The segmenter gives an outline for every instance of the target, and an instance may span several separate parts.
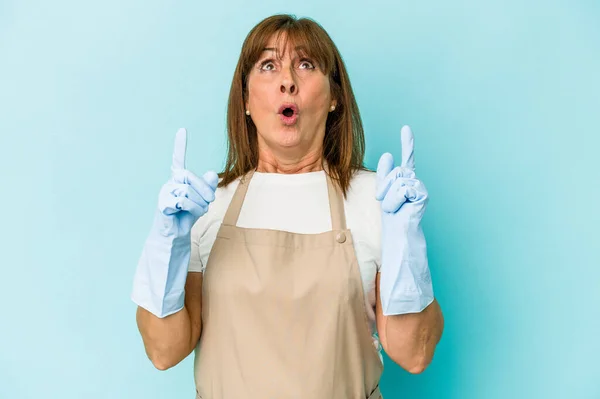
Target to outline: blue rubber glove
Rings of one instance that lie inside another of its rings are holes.
[[[177,312],[183,308],[185,296],[185,285],[191,252],[191,229],[195,222],[207,212],[209,204],[214,200],[219,177],[215,172],[209,171],[201,179],[185,168],[185,157],[187,138],[186,129],[179,129],[176,135],[171,171],[171,177],[167,183],[163,185],[160,191],[152,228],[146,241],[136,270],[131,298],[137,305],[144,308],[158,317],[162,318]]]
[[[422,229],[421,222],[428,200],[428,193],[423,183],[415,177],[414,152],[414,138],[410,127],[404,126],[401,131],[402,155],[402,164],[395,168],[393,156],[389,153],[383,154],[378,162],[377,177],[376,200],[381,201],[382,215],[382,261],[380,271],[380,297],[383,311],[384,316],[420,312],[433,301],[434,296],[427,256],[426,242]]]

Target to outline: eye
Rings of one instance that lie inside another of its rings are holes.
[[[270,68],[272,69],[266,69],[267,66],[270,65],[274,68],[273,60],[269,59],[264,61],[260,64],[260,69],[264,71],[270,71],[274,69]]]
[[[315,69],[315,67],[312,61],[308,59],[302,59],[300,62],[301,69]],[[306,68],[302,68],[302,65],[308,65],[308,67]]]

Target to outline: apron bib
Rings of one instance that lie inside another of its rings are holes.
[[[382,399],[379,389],[379,381],[384,367],[372,339],[366,310],[362,281],[350,231],[346,227],[342,192],[326,173],[333,230],[318,234],[300,234],[277,230],[245,228],[235,226],[254,170],[242,177],[226,213],[213,246],[204,272],[202,306],[202,334],[195,351],[194,371],[197,399]]]

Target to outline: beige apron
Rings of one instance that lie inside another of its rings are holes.
[[[326,173],[333,230],[318,234],[301,234],[275,230],[236,227],[237,221],[253,171],[241,179],[220,228],[204,272],[202,310],[203,325],[201,337],[197,347],[194,367],[197,399],[382,399],[379,387],[383,366],[371,336],[365,305],[363,286],[350,231],[346,227],[342,192]]]

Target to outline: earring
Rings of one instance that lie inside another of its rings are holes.
[[[245,111],[245,112],[248,117],[250,115],[250,111],[248,110]]]
[[[330,112],[334,111],[336,107],[334,106],[336,105],[332,105],[330,108]]]

